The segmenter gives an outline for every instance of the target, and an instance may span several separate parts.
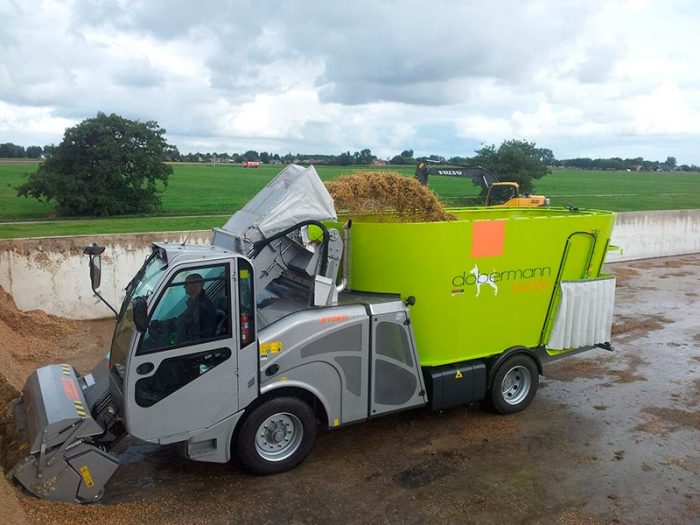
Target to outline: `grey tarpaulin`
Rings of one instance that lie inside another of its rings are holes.
[[[222,229],[237,236],[241,236],[254,225],[266,238],[301,222],[309,220],[325,221],[326,220],[338,220],[333,201],[313,166],[306,167],[290,164],[284,169],[251,200],[228,220]]]

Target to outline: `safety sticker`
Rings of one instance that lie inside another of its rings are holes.
[[[461,371],[459,370],[457,370],[455,375],[455,379],[459,379],[463,378],[463,375]]]
[[[86,417],[87,415],[84,406],[81,401],[74,400],[74,403],[77,414],[82,417]]]
[[[267,357],[281,352],[283,347],[282,341],[273,341],[275,342],[262,343],[260,346],[260,357]]]
[[[83,479],[87,487],[92,487],[94,484],[94,482],[89,469],[87,465],[83,465],[85,466],[80,467],[80,472]]]
[[[319,321],[320,321],[321,324],[332,323],[343,322],[348,320],[349,316],[346,314],[342,314],[340,315],[336,315],[321,317]]]
[[[250,278],[250,274],[249,270],[245,269],[240,269],[239,272],[239,277],[242,279],[246,279]]]
[[[64,390],[64,392],[67,398],[75,401],[79,401],[80,397],[78,391],[78,386],[72,378],[64,376],[60,376],[59,378]]]

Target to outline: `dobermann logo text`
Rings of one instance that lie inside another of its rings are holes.
[[[477,263],[471,270],[455,276],[451,282],[452,286],[457,288],[469,286],[476,286],[476,297],[480,296],[480,290],[482,285],[488,285],[493,289],[494,295],[498,295],[499,289],[499,283],[511,282],[511,292],[516,293],[547,289],[551,283],[551,267],[542,267],[511,269],[503,271],[498,271],[494,269],[489,273],[480,273]],[[456,294],[463,290],[453,289],[451,293]]]

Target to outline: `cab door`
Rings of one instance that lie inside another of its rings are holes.
[[[128,432],[141,439],[166,443],[183,439],[185,433],[206,428],[238,411],[238,353],[240,332],[238,328],[236,301],[231,299],[237,297],[236,259],[204,265],[179,266],[159,290],[157,300],[150,305],[148,330],[137,338],[128,364],[126,396],[126,419]]]

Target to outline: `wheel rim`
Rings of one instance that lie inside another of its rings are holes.
[[[259,455],[264,459],[268,461],[281,461],[288,458],[298,450],[303,438],[303,427],[299,418],[293,414],[284,412],[275,414],[267,418],[259,427],[256,433],[256,449]]]
[[[503,400],[510,405],[516,405],[522,402],[527,396],[530,391],[532,381],[530,372],[525,366],[515,366],[505,375],[501,384],[501,392]]]

